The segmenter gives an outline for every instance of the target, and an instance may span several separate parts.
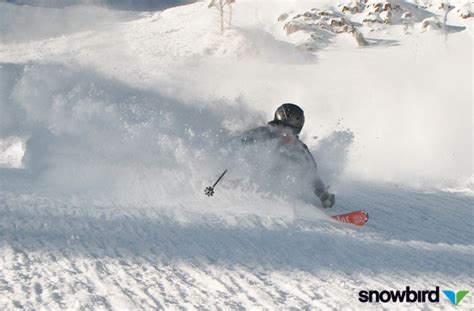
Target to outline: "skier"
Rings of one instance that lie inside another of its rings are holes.
[[[301,167],[303,172],[309,173],[310,178],[305,181],[311,184],[309,185],[311,189],[320,200],[324,208],[329,208],[334,206],[335,202],[335,195],[328,192],[326,187],[317,174],[317,165],[307,146],[299,139],[298,135],[302,130],[305,120],[303,110],[295,104],[285,103],[276,110],[273,120],[269,122],[267,126],[258,127],[247,132],[240,136],[241,142],[245,144],[252,144],[268,142],[274,142],[276,147],[276,154],[286,160]],[[294,177],[298,178],[298,174]]]

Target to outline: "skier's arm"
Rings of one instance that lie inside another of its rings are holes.
[[[317,169],[317,164],[307,146],[303,144],[306,156],[314,169],[315,176],[313,182],[313,190],[315,194],[319,197],[324,207],[329,208],[327,207],[332,207],[335,203],[335,198],[334,194],[330,194],[327,190],[327,188],[323,182],[320,178]]]

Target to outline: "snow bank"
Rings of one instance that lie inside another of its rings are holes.
[[[58,8],[42,7],[18,6],[8,3],[0,2],[0,43],[22,42],[35,40],[46,39],[68,35],[102,27],[110,23],[129,19],[137,14],[108,10],[100,7],[80,6],[73,6],[60,9]]]
[[[84,5],[98,7],[103,7],[122,10],[147,11],[148,10],[161,10],[172,7],[191,3],[196,1],[192,0],[158,0],[160,1],[152,0],[10,0],[7,2],[19,5],[23,5],[52,8],[64,8],[70,6]]]

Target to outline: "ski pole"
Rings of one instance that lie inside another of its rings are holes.
[[[212,186],[206,187],[204,191],[206,195],[210,197],[214,195],[214,189],[215,187],[223,177],[226,174],[227,170],[226,168],[224,171]]]

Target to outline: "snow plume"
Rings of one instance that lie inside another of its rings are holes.
[[[121,194],[123,189],[137,192],[136,198],[198,192],[226,167],[225,161],[214,158],[231,136],[270,120],[275,109],[283,102],[293,102],[304,108],[307,121],[301,137],[315,153],[323,179],[334,186],[342,173],[348,178],[445,188],[464,183],[472,174],[472,147],[471,40],[466,31],[449,35],[448,41],[436,33],[417,34],[410,37],[397,33],[398,27],[388,29],[397,40],[381,39],[379,34],[367,34],[368,38],[378,42],[376,47],[356,49],[342,41],[334,42],[334,50],[318,52],[317,58],[295,52],[292,40],[283,31],[276,18],[284,11],[264,3],[248,3],[247,11],[236,5],[234,29],[221,36],[213,32],[212,15],[205,4],[199,3],[159,14],[143,15],[133,22],[121,23],[104,31],[105,24],[92,24],[83,29],[72,27],[72,31],[82,31],[80,37],[73,35],[26,44],[29,39],[41,39],[55,34],[56,26],[37,36],[33,30],[21,31],[27,37],[11,36],[14,43],[2,45],[2,60],[29,65],[4,64],[0,71],[1,78],[2,122],[0,126],[2,138],[19,137],[27,145],[22,165],[39,173],[45,185],[99,192],[107,190]],[[69,7],[53,15],[53,9],[34,8],[51,20],[68,14]],[[21,7],[0,3],[5,12],[14,12]],[[80,16],[87,22],[97,13],[84,11]],[[11,26],[2,33],[2,39],[7,40]]]
[[[316,148],[313,152],[316,160],[321,165],[318,165],[318,171],[320,175],[328,185],[332,185],[338,182],[340,177],[342,176],[348,163],[348,158],[351,147],[354,141],[354,134],[351,130],[337,130],[332,132],[328,135],[320,140]]]
[[[22,136],[25,150],[21,165],[35,181],[35,190],[40,191],[86,196],[110,204],[131,204],[165,208],[179,205],[182,211],[198,209],[205,205],[207,211],[213,212],[211,202],[216,202],[222,212],[222,205],[230,207],[239,204],[239,212],[264,213],[268,204],[262,204],[262,211],[255,207],[255,202],[264,199],[276,202],[285,201],[291,194],[291,199],[314,204],[319,204],[311,189],[312,179],[311,171],[303,169],[294,163],[287,163],[271,151],[275,146],[257,145],[247,148],[236,137],[241,128],[236,133],[236,123],[250,128],[249,119],[254,125],[263,119],[242,104],[234,106],[221,102],[184,102],[164,96],[158,92],[134,88],[85,68],[80,69],[55,65],[4,65],[12,75],[4,78],[13,84],[3,103],[4,118],[12,122],[3,126],[2,138],[14,134]],[[229,173],[216,190],[216,198],[210,201],[203,194],[204,187],[212,184],[219,173],[228,168]],[[293,215],[286,205],[277,203],[272,206],[272,215]],[[257,117],[249,118],[253,113]]]
[[[157,92],[134,88],[86,69],[77,69],[56,65],[24,65],[9,70],[11,74],[6,80],[14,81],[11,89],[2,103],[2,111],[6,112],[4,118],[11,121],[9,127],[5,124],[2,129],[2,138],[13,134],[22,135],[26,151],[21,165],[35,177],[37,190],[83,195],[116,203],[142,205],[180,204],[184,201],[206,199],[203,194],[204,187],[212,183],[216,175],[229,166],[233,174],[220,185],[231,199],[234,185],[242,182],[251,195],[262,190],[255,188],[255,182],[246,174],[239,174],[245,165],[231,162],[239,152],[238,148],[230,153],[232,135],[228,127],[233,128],[235,123],[245,124],[249,112],[242,106],[234,107],[221,102],[212,103],[211,108],[199,102],[183,102],[164,96]],[[190,209],[200,205],[189,204]]]
[[[151,92],[137,91],[116,81],[107,79],[89,70],[76,70],[59,66],[33,66],[25,66],[12,91],[8,106],[18,108],[5,117],[12,121],[16,113],[24,117],[15,121],[22,133],[27,134],[26,151],[23,164],[27,168],[37,172],[46,185],[68,189],[85,189],[99,192],[112,189],[124,182],[132,184],[147,177],[138,175],[147,173],[164,183],[174,179],[178,181],[190,173],[190,160],[200,153],[199,144],[205,150],[209,148],[206,142],[218,140],[218,131],[223,117],[214,112],[191,107]],[[190,186],[186,182],[174,187],[183,190]],[[165,175],[173,171],[173,178],[167,181]],[[180,173],[173,170],[180,167]],[[194,144],[195,148],[189,149]]]
[[[208,91],[215,76],[227,74],[231,87],[212,84],[212,92],[231,99],[244,95],[246,99],[258,112],[263,113],[270,119],[275,108],[283,102],[293,102],[305,109],[306,123],[301,137],[313,150],[317,149],[318,142],[335,131],[350,130],[353,134],[353,142],[347,156],[346,177],[375,181],[442,188],[456,185],[470,177],[472,173],[472,63],[469,33],[451,34],[447,43],[441,34],[429,33],[408,39],[402,46],[378,47],[321,52],[319,61],[307,63],[303,66],[284,63],[249,62],[241,61],[238,66],[220,63],[218,67],[204,65],[191,75],[195,93],[201,96]],[[322,157],[318,164],[323,170],[327,164]]]

